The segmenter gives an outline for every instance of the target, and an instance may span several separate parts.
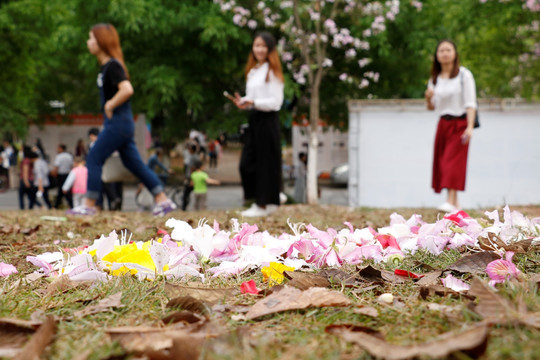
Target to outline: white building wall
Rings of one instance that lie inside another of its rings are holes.
[[[319,141],[317,174],[324,172],[329,172],[334,166],[348,161],[348,134],[339,131],[332,127],[327,127],[319,126],[318,131],[318,137]],[[298,153],[303,152],[308,153],[309,136],[308,132],[309,130],[307,126],[295,125],[292,128],[293,165],[298,167]]]
[[[431,177],[434,139],[438,118],[434,112],[427,111],[423,100],[385,100],[369,101],[354,100],[349,102],[349,205],[356,207],[362,206],[375,207],[435,207],[446,200],[446,191],[436,195],[431,187]],[[488,207],[506,204],[540,204],[540,103],[527,103],[522,101],[497,99],[480,101],[480,129],[475,129],[469,150],[466,190],[458,193],[461,206],[465,208]]]
[[[83,139],[87,148],[89,141],[88,136],[88,132],[90,128],[96,127],[102,129],[103,119],[99,116],[93,116],[83,115],[81,116],[76,116],[72,124],[60,125],[50,123],[40,127],[33,125],[29,127],[27,138],[25,144],[34,145],[37,138],[41,139],[45,152],[49,155],[51,164],[57,153],[57,146],[60,144],[66,144],[68,152],[74,154],[76,145],[79,139]],[[145,138],[147,132],[145,114],[140,114],[135,117],[135,141],[138,149],[144,161],[146,161],[147,157],[145,145]]]

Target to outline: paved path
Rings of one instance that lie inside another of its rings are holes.
[[[229,186],[210,186],[208,193],[208,210],[215,210],[238,209],[242,207],[242,188],[238,185],[231,185]],[[324,204],[347,205],[347,188],[342,188],[322,187],[320,203]],[[18,194],[17,190],[10,190],[0,195],[0,211],[16,210],[19,208],[18,203]],[[124,198],[123,211],[139,211],[135,201],[135,192],[136,188],[133,186],[127,186],[124,191]],[[292,194],[292,189],[288,188],[288,193]]]

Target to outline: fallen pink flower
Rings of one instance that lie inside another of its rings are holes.
[[[255,281],[253,279],[242,283],[240,287],[241,289],[241,293],[244,294],[253,294],[255,295],[260,293],[261,289],[257,288]]]
[[[2,262],[0,262],[0,276],[2,277],[6,277],[10,275],[18,272],[17,270],[13,265]]]
[[[446,278],[442,279],[441,280],[443,284],[443,286],[451,289],[457,292],[466,291],[470,290],[470,285],[467,284],[461,280],[454,277],[453,275],[449,274]]]
[[[393,247],[393,248],[401,250],[394,236],[385,234],[380,234],[376,236],[376,238],[381,244],[384,250],[388,247]]]
[[[444,219],[450,220],[456,224],[456,225],[461,226],[463,222],[463,219],[470,218],[470,217],[465,211],[461,210],[459,211],[446,216],[444,216]]]
[[[416,274],[412,272],[410,272],[406,270],[399,269],[395,269],[394,274],[400,276],[416,279],[424,277],[424,275],[422,274]]]
[[[506,259],[501,259],[495,260],[489,263],[486,268],[486,271],[491,280],[490,279],[489,285],[494,285],[498,283],[502,283],[509,279],[513,278],[520,279],[521,273],[513,263],[512,260],[514,253],[509,250],[506,254]]]

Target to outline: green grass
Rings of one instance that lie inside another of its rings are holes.
[[[43,357],[53,359],[72,359],[81,354],[87,354],[89,359],[123,358],[127,355],[119,343],[111,341],[104,329],[125,326],[160,326],[160,319],[177,309],[166,308],[168,299],[163,280],[141,282],[130,276],[116,278],[109,282],[47,294],[50,282],[43,279],[28,283],[23,278],[37,268],[26,261],[26,256],[81,245],[89,245],[101,234],[107,234],[113,229],[127,229],[134,233],[133,240],[148,240],[155,236],[157,229],[164,228],[166,219],[157,219],[145,214],[124,214],[103,213],[90,220],[82,218],[69,222],[47,222],[39,220],[40,212],[0,212],[0,261],[15,265],[20,272],[0,281],[0,316],[28,320],[37,311],[63,319],[59,321],[56,334]],[[428,341],[443,333],[462,329],[482,319],[466,307],[470,300],[463,297],[431,296],[424,300],[419,297],[419,288],[412,282],[401,284],[383,283],[370,290],[359,293],[336,282],[331,287],[337,291],[341,291],[352,300],[353,306],[342,308],[321,308],[290,311],[266,316],[256,321],[237,321],[232,318],[233,313],[211,312],[209,319],[215,327],[223,330],[224,335],[205,342],[200,359],[372,359],[364,350],[325,332],[326,326],[334,324],[352,324],[364,326],[380,331],[390,343],[405,345]],[[251,222],[273,234],[290,231],[286,221],[310,223],[323,230],[330,226],[341,230],[344,221],[350,221],[355,228],[388,226],[390,214],[395,211],[407,218],[414,213],[422,213],[425,221],[434,222],[439,214],[430,209],[362,209],[352,211],[346,208],[330,206],[292,206],[283,208],[270,218]],[[516,324],[502,326],[496,325],[491,330],[485,359],[540,359],[540,331]],[[462,255],[459,251],[448,251],[439,256],[420,251],[408,258],[398,267],[419,273],[427,272],[425,265],[444,270]],[[499,294],[515,303],[522,300],[530,312],[540,312],[540,297],[536,285],[526,281],[520,284],[509,283],[498,286]],[[122,307],[111,311],[75,318],[74,313],[117,292],[122,292]],[[212,223],[215,218],[222,228],[230,228],[230,219],[239,215],[232,211],[196,213],[174,213],[173,216],[196,224],[204,216]],[[238,287],[243,281],[254,279],[260,287],[264,287],[260,270],[227,279],[210,277],[205,285],[218,288]],[[513,261],[527,276],[539,272],[540,254],[536,249],[526,254],[517,254]],[[378,295],[390,292],[403,304],[403,308],[376,303]],[[227,300],[227,304],[252,305],[258,298],[239,294]],[[380,313],[374,318],[352,312],[357,305],[375,307]],[[448,315],[428,308],[429,303],[457,306],[459,310]],[[373,264],[377,269],[394,270],[394,264]],[[355,266],[345,266],[341,269],[352,274],[358,270]],[[9,226],[20,224],[20,229],[9,231]],[[32,229],[39,225],[39,229],[30,234],[26,229]],[[72,240],[67,235],[70,231],[74,233]],[[475,216],[482,216],[482,212],[476,211]],[[471,280],[466,274],[464,280]],[[20,280],[19,286],[14,286]]]

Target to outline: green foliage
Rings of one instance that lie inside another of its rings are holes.
[[[24,136],[30,120],[39,123],[46,114],[99,113],[99,104],[95,82],[99,67],[94,57],[87,52],[86,43],[91,25],[101,22],[112,22],[119,31],[127,64],[135,90],[133,101],[134,113],[145,112],[153,122],[153,130],[165,140],[180,140],[191,127],[205,129],[213,136],[220,130],[235,132],[246,115],[232,107],[222,95],[223,90],[243,92],[244,82],[243,69],[254,32],[265,28],[261,20],[257,29],[241,28],[232,23],[232,14],[224,14],[213,1],[176,0],[118,0],[106,2],[98,0],[13,0],[0,3],[0,67],[0,133]],[[451,38],[457,42],[461,63],[473,71],[480,97],[521,97],[539,100],[540,75],[538,13],[524,8],[524,0],[489,0],[485,3],[467,0],[424,0],[420,11],[408,0],[402,0],[399,13],[394,22],[386,21],[387,30],[370,38],[370,50],[358,50],[357,58],[351,61],[343,56],[343,49],[328,48],[327,57],[333,60],[333,67],[327,68],[321,89],[321,117],[341,127],[347,127],[347,100],[353,98],[417,98],[423,95],[435,46],[440,39]],[[310,93],[292,81],[292,73],[286,70],[286,99],[291,102],[295,96],[299,98],[298,113],[307,113]],[[355,16],[341,12],[336,20],[344,24],[358,37],[370,22],[369,16]],[[358,84],[339,80],[339,75],[345,73],[361,78],[365,72],[378,72],[381,79],[360,90]],[[62,111],[51,107],[49,101],[61,101],[66,105]],[[370,58],[371,62],[361,69],[356,62],[362,58]],[[259,1],[250,1],[243,4],[254,10]],[[284,36],[277,30],[273,31],[278,39]],[[289,123],[289,113],[281,119]],[[274,2],[272,7],[278,9],[280,2]]]

